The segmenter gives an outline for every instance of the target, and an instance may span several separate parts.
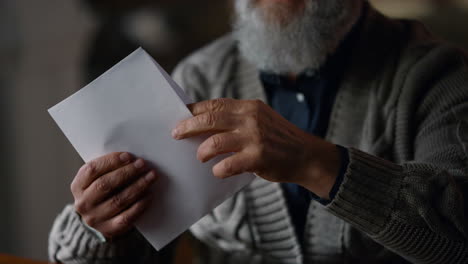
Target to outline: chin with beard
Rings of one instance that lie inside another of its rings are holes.
[[[317,70],[325,63],[328,56],[334,52],[360,16],[363,4],[362,0],[305,0],[302,8],[294,10],[288,10],[284,3],[272,3],[269,8],[258,4],[258,0],[235,0],[236,18],[235,25],[235,34],[238,41],[240,50],[243,56],[260,70],[278,74],[298,74],[307,69]],[[278,5],[275,9],[272,5]]]

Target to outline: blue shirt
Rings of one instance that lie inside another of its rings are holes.
[[[332,106],[335,99],[336,92],[334,80],[328,80],[323,78],[304,75],[300,76],[296,82],[292,82],[282,77],[269,75],[262,72],[261,79],[266,90],[269,103],[275,110],[288,120],[303,130],[320,137],[324,137],[327,129]],[[290,183],[283,183],[282,186],[285,194],[289,212],[298,238],[301,239],[304,230],[307,213],[311,198],[316,200],[323,204],[327,204],[331,201],[322,199],[313,193],[298,185]],[[330,194],[330,199],[333,199],[341,183],[348,164],[347,149],[337,146],[340,150],[342,154],[342,162],[340,172]]]

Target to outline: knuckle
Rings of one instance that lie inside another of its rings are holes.
[[[74,204],[75,210],[81,215],[86,213],[87,211],[87,207],[88,209],[87,203],[81,199],[80,200],[76,200]]]
[[[115,175],[117,179],[122,180],[127,178],[135,173],[136,173],[136,168],[132,165],[128,166],[126,166],[117,171]]]
[[[224,108],[226,104],[227,99],[223,98],[219,98],[211,101],[211,105],[210,108],[214,111],[222,111]]]
[[[86,176],[88,176],[95,175],[97,171],[97,166],[96,161],[91,161],[84,165],[85,167],[84,172]]]
[[[78,170],[75,176],[75,178],[80,176],[81,175],[85,174],[85,176],[88,172],[88,169],[89,163],[86,163],[82,165]]]
[[[97,180],[95,186],[96,191],[100,193],[108,193],[110,191],[110,187],[108,181],[103,179],[104,178],[101,178]]]
[[[255,106],[254,100],[249,100],[245,102],[244,105],[244,109],[248,111],[253,111],[251,110],[255,109],[256,105]]]
[[[79,172],[85,170],[87,166],[90,162],[86,163],[85,163],[82,165],[81,166],[78,171]]]
[[[260,108],[261,108],[264,103],[260,100],[258,99],[254,99],[256,100],[251,100],[247,102],[247,109],[251,111],[256,111]]]
[[[89,215],[83,218],[83,219],[87,225],[94,228],[95,226],[96,228],[97,222],[97,218],[95,216]]]
[[[120,158],[122,154],[127,153],[125,152],[113,152],[110,157],[109,159],[113,162],[116,163],[121,163],[121,159]]]
[[[96,170],[98,170],[98,168],[109,168],[111,167],[114,160],[113,157],[113,155],[112,155],[109,157],[103,158],[98,161],[100,162],[96,162]]]
[[[131,225],[132,224],[131,217],[125,214],[122,214],[118,216],[116,223],[118,229],[123,229]]]
[[[255,112],[246,116],[245,118],[247,125],[247,126],[252,127],[258,127],[259,118],[257,113]]]
[[[119,156],[120,156],[120,154],[116,152],[117,153],[113,153],[109,158],[104,160],[103,162],[103,166],[107,168],[107,167],[111,167],[114,164],[120,164],[122,163]]]
[[[262,100],[258,99],[257,99],[253,100],[253,101],[257,108],[263,107],[265,104]]]
[[[211,149],[216,150],[214,151],[218,151],[222,148],[223,142],[222,144],[222,140],[220,136],[216,136],[216,135],[211,137]]]
[[[132,177],[138,174],[138,169],[137,169],[133,166],[127,166],[121,170],[118,176],[122,181],[126,181],[124,180]]]
[[[209,112],[204,115],[203,116],[202,122],[206,124],[209,127],[213,127],[215,124],[215,117],[213,113]]]
[[[121,207],[123,207],[124,200],[121,195],[116,195],[112,197],[110,201],[111,207],[116,210],[120,210]]]

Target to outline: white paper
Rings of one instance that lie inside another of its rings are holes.
[[[154,247],[159,250],[187,229],[193,224],[248,183],[255,177],[251,174],[245,174],[221,180],[214,177],[211,170],[213,165],[220,160],[220,157],[205,164],[200,163],[196,158],[196,151],[203,138],[194,138],[178,141],[171,138],[171,132],[178,122],[192,116],[185,104],[190,100],[169,76],[141,47],[96,80],[55,106],[49,109],[50,114],[84,160],[88,161],[111,152],[126,151],[143,158],[155,166],[161,177],[154,185],[155,197],[151,206],[139,220],[136,225],[139,230]]]

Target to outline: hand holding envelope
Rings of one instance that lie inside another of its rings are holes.
[[[198,137],[177,141],[171,137],[171,132],[178,122],[192,116],[186,105],[190,102],[181,89],[175,83],[147,53],[139,49],[87,86],[49,110],[50,113],[77,151],[86,162],[110,153],[107,158],[115,160],[114,170],[126,168],[129,172],[120,174],[121,178],[100,171],[86,174],[86,165],[81,173],[89,178],[106,176],[107,180],[136,183],[135,188],[139,188],[142,195],[138,201],[143,201],[139,208],[148,205],[143,187],[150,185],[155,180],[151,176],[151,169],[156,167],[159,177],[158,182],[147,188],[154,193],[154,199],[141,217],[137,220],[136,226],[146,238],[156,249],[160,249],[221,203],[247,184],[255,177],[251,174],[245,174],[222,180],[212,176],[212,167],[224,157],[218,157],[204,164],[200,163],[196,157],[197,148],[204,138]],[[118,161],[117,156],[123,154],[114,152],[127,152],[133,155],[127,160],[123,159]],[[139,167],[137,158],[141,158],[144,164]],[[147,182],[143,175],[148,175]]]
[[[157,177],[155,170],[150,167],[143,159],[132,157],[132,155],[126,152],[116,152],[102,156],[89,162],[82,166],[75,177],[71,185],[71,189],[75,202],[75,210],[80,214],[82,221],[108,239],[116,237],[125,233],[131,229],[138,218],[146,209],[150,204],[153,194],[150,189]]]

